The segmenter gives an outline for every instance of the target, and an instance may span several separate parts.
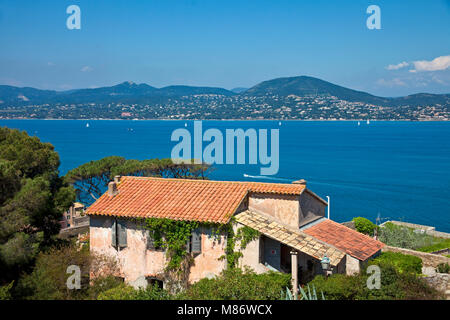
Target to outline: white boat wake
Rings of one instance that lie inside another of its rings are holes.
[[[262,176],[256,175],[258,176],[250,175],[249,175],[245,173],[242,175],[247,178],[262,179],[274,180],[279,181],[285,181],[290,182],[293,180],[291,179],[281,178],[269,176]]]

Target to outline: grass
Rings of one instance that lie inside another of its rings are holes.
[[[427,252],[432,252],[448,248],[450,248],[450,239],[438,238],[434,237],[433,242],[431,245],[424,246],[417,249],[418,251]]]

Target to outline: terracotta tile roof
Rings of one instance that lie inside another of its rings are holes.
[[[87,214],[94,215],[104,215],[130,217],[150,217],[165,218],[177,220],[193,220],[203,222],[227,223],[234,213],[249,192],[283,194],[299,195],[305,190],[305,185],[295,184],[288,184],[199,180],[181,179],[170,179],[146,177],[122,177],[118,186],[119,195],[111,197],[106,193],[87,209]]]
[[[303,229],[304,232],[324,242],[328,243],[345,252],[353,257],[363,261],[370,257],[381,249],[384,245],[382,242],[378,241],[345,226],[328,219],[324,219],[324,220],[308,228]]]
[[[345,257],[345,253],[340,250],[309,235],[299,230],[295,230],[287,227],[267,217],[257,213],[248,210],[236,215],[236,221],[258,231],[266,236],[307,254],[317,259],[321,260],[325,254],[329,257],[331,265],[335,266]]]

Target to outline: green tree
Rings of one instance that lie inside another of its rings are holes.
[[[362,217],[356,217],[351,220],[355,223],[355,227],[358,232],[371,236],[373,236],[374,232],[374,231],[377,227],[376,225],[366,218]]]
[[[29,269],[33,264],[35,258],[39,251],[49,247],[54,242],[54,235],[59,232],[59,220],[64,210],[68,209],[75,199],[75,191],[60,178],[58,173],[59,157],[51,144],[43,143],[36,137],[30,137],[24,132],[3,127],[0,130],[0,274],[0,285],[17,278],[20,273]]]
[[[65,176],[66,181],[74,186],[77,191],[78,200],[86,205],[90,204],[96,200],[106,191],[108,183],[117,175],[139,176],[150,177],[148,176],[171,178],[205,179],[212,168],[205,164],[181,163],[175,163],[170,159],[152,159],[144,160],[126,159],[122,157],[115,156],[111,156],[98,160],[89,162],[71,170]]]
[[[107,256],[94,253],[91,253],[87,247],[78,248],[79,246],[72,244],[60,246],[55,246],[46,252],[42,252],[38,255],[34,269],[31,273],[22,277],[16,289],[16,294],[22,298],[36,300],[55,300],[88,299],[96,299],[100,293],[120,285],[121,281],[114,277],[118,270],[116,259]],[[69,266],[76,266],[80,268],[80,289],[70,289],[67,285],[68,278],[75,274],[67,270]]]

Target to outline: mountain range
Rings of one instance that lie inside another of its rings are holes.
[[[157,103],[162,103],[170,98],[199,95],[210,95],[254,97],[275,96],[285,97],[291,95],[301,97],[315,95],[322,95],[333,96],[345,101],[393,107],[398,106],[450,105],[450,94],[438,94],[420,93],[402,97],[392,98],[376,96],[368,93],[347,88],[317,78],[306,76],[299,76],[274,79],[262,82],[251,88],[237,88],[230,90],[214,87],[201,87],[176,85],[158,88],[145,84],[138,84],[128,81],[114,86],[89,89],[81,89],[65,91],[43,90],[27,87],[19,87],[4,85],[0,85],[0,107],[11,106],[50,104],[115,103],[142,103],[146,104]]]

